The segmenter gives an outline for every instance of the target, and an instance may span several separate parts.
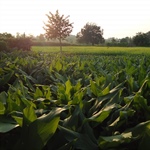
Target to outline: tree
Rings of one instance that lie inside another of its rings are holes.
[[[73,25],[72,25],[73,23],[70,23],[68,17],[69,19],[69,16],[65,17],[63,16],[65,15],[60,15],[58,11],[58,9],[55,14],[52,14],[50,11],[48,16],[48,14],[45,15],[48,17],[48,21],[46,25],[46,22],[45,25],[44,29],[46,32],[45,34],[47,39],[49,40],[50,39],[58,39],[60,44],[60,50],[62,53],[62,42],[61,44],[62,40],[63,40],[68,36],[69,36],[72,31],[73,27]]]
[[[0,39],[3,39],[14,38],[12,34],[5,32],[4,33],[0,33]]]
[[[81,30],[78,34],[77,32],[77,41],[80,43],[91,43],[92,45],[102,43],[104,42],[103,33],[103,29],[101,29],[101,27],[96,25],[96,24],[91,23],[87,23]]]
[[[137,46],[150,46],[150,42],[149,33],[142,33],[140,32],[136,34],[137,35],[133,37],[133,43]]]
[[[119,46],[125,46],[123,47],[131,46],[134,44],[132,43],[132,41],[133,43],[132,38],[128,37],[123,37],[125,38],[121,38],[119,44]]]

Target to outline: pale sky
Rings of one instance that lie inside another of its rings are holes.
[[[95,23],[103,29],[104,29],[104,38],[114,37],[118,38],[122,38],[127,36],[131,37],[135,35],[139,32],[146,32],[150,31],[150,0],[0,0],[0,33],[7,32],[16,35],[17,32],[22,33],[37,35],[45,33],[43,29],[44,24],[47,20],[46,14],[50,12],[55,13],[58,8],[60,14],[64,14],[66,16],[70,15],[70,22],[74,22],[73,26],[74,26],[72,34],[76,35],[87,22]]]

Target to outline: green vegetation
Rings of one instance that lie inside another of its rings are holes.
[[[87,54],[97,54],[114,55],[123,55],[128,54],[126,55],[137,54],[144,54],[149,55],[150,53],[150,48],[146,47],[105,47],[93,46],[95,47],[91,46],[65,46],[64,48],[64,52],[70,53]],[[32,49],[32,51],[41,52],[59,52],[59,47],[42,46],[41,47],[39,46],[33,46]]]
[[[7,49],[7,43],[3,41],[0,41],[0,51],[7,51],[8,47]]]
[[[78,42],[81,43],[85,43],[89,44],[90,42],[94,47],[94,44],[104,43],[105,41],[103,37],[103,29],[101,29],[101,27],[96,25],[96,24],[91,23],[87,23],[81,30],[79,33],[78,32],[76,37]]]
[[[127,53],[127,48],[120,49],[118,48],[113,52],[114,48],[98,47],[65,47],[64,51],[61,55],[54,50],[53,53],[46,53],[46,49],[49,52],[48,48],[42,47],[45,52],[39,52],[38,47],[32,47],[37,52],[25,51],[7,53],[5,52],[0,52],[0,140],[0,149],[4,150],[9,149],[14,150],[18,149],[25,150],[66,150],[70,149],[75,150],[109,150],[107,149],[120,150],[149,150],[150,129],[150,55],[130,55],[136,53],[138,48],[127,55],[122,55]],[[106,49],[100,53],[98,49]],[[52,47],[57,49],[59,52],[59,47]],[[150,50],[145,48],[143,52]],[[129,51],[133,50],[133,48],[128,48]],[[106,52],[108,50],[108,56]]]
[[[140,33],[135,34],[137,35],[133,37],[133,43],[137,46],[145,46],[149,47],[150,45],[150,32],[144,33],[138,32]]]
[[[31,49],[32,41],[31,43],[31,38],[25,36],[25,34],[21,35],[17,34],[19,35],[16,37],[14,37],[10,34],[6,32],[7,33],[0,33],[0,51],[8,51],[8,50],[10,51],[17,50],[30,51]]]

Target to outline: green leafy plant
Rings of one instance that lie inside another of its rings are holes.
[[[0,149],[19,149],[40,150],[67,149],[96,150],[119,149],[123,150],[127,149],[131,150],[138,149],[148,150],[149,146],[150,132],[149,134],[150,118],[150,104],[149,100],[150,96],[150,70],[149,66],[150,62],[149,56],[115,56],[77,55],[61,54],[61,58],[56,54],[25,52],[17,52],[7,53],[1,52],[0,55],[0,137]]]

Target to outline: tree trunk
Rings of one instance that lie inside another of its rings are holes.
[[[62,45],[61,38],[59,39],[60,45],[60,51],[62,54]]]

